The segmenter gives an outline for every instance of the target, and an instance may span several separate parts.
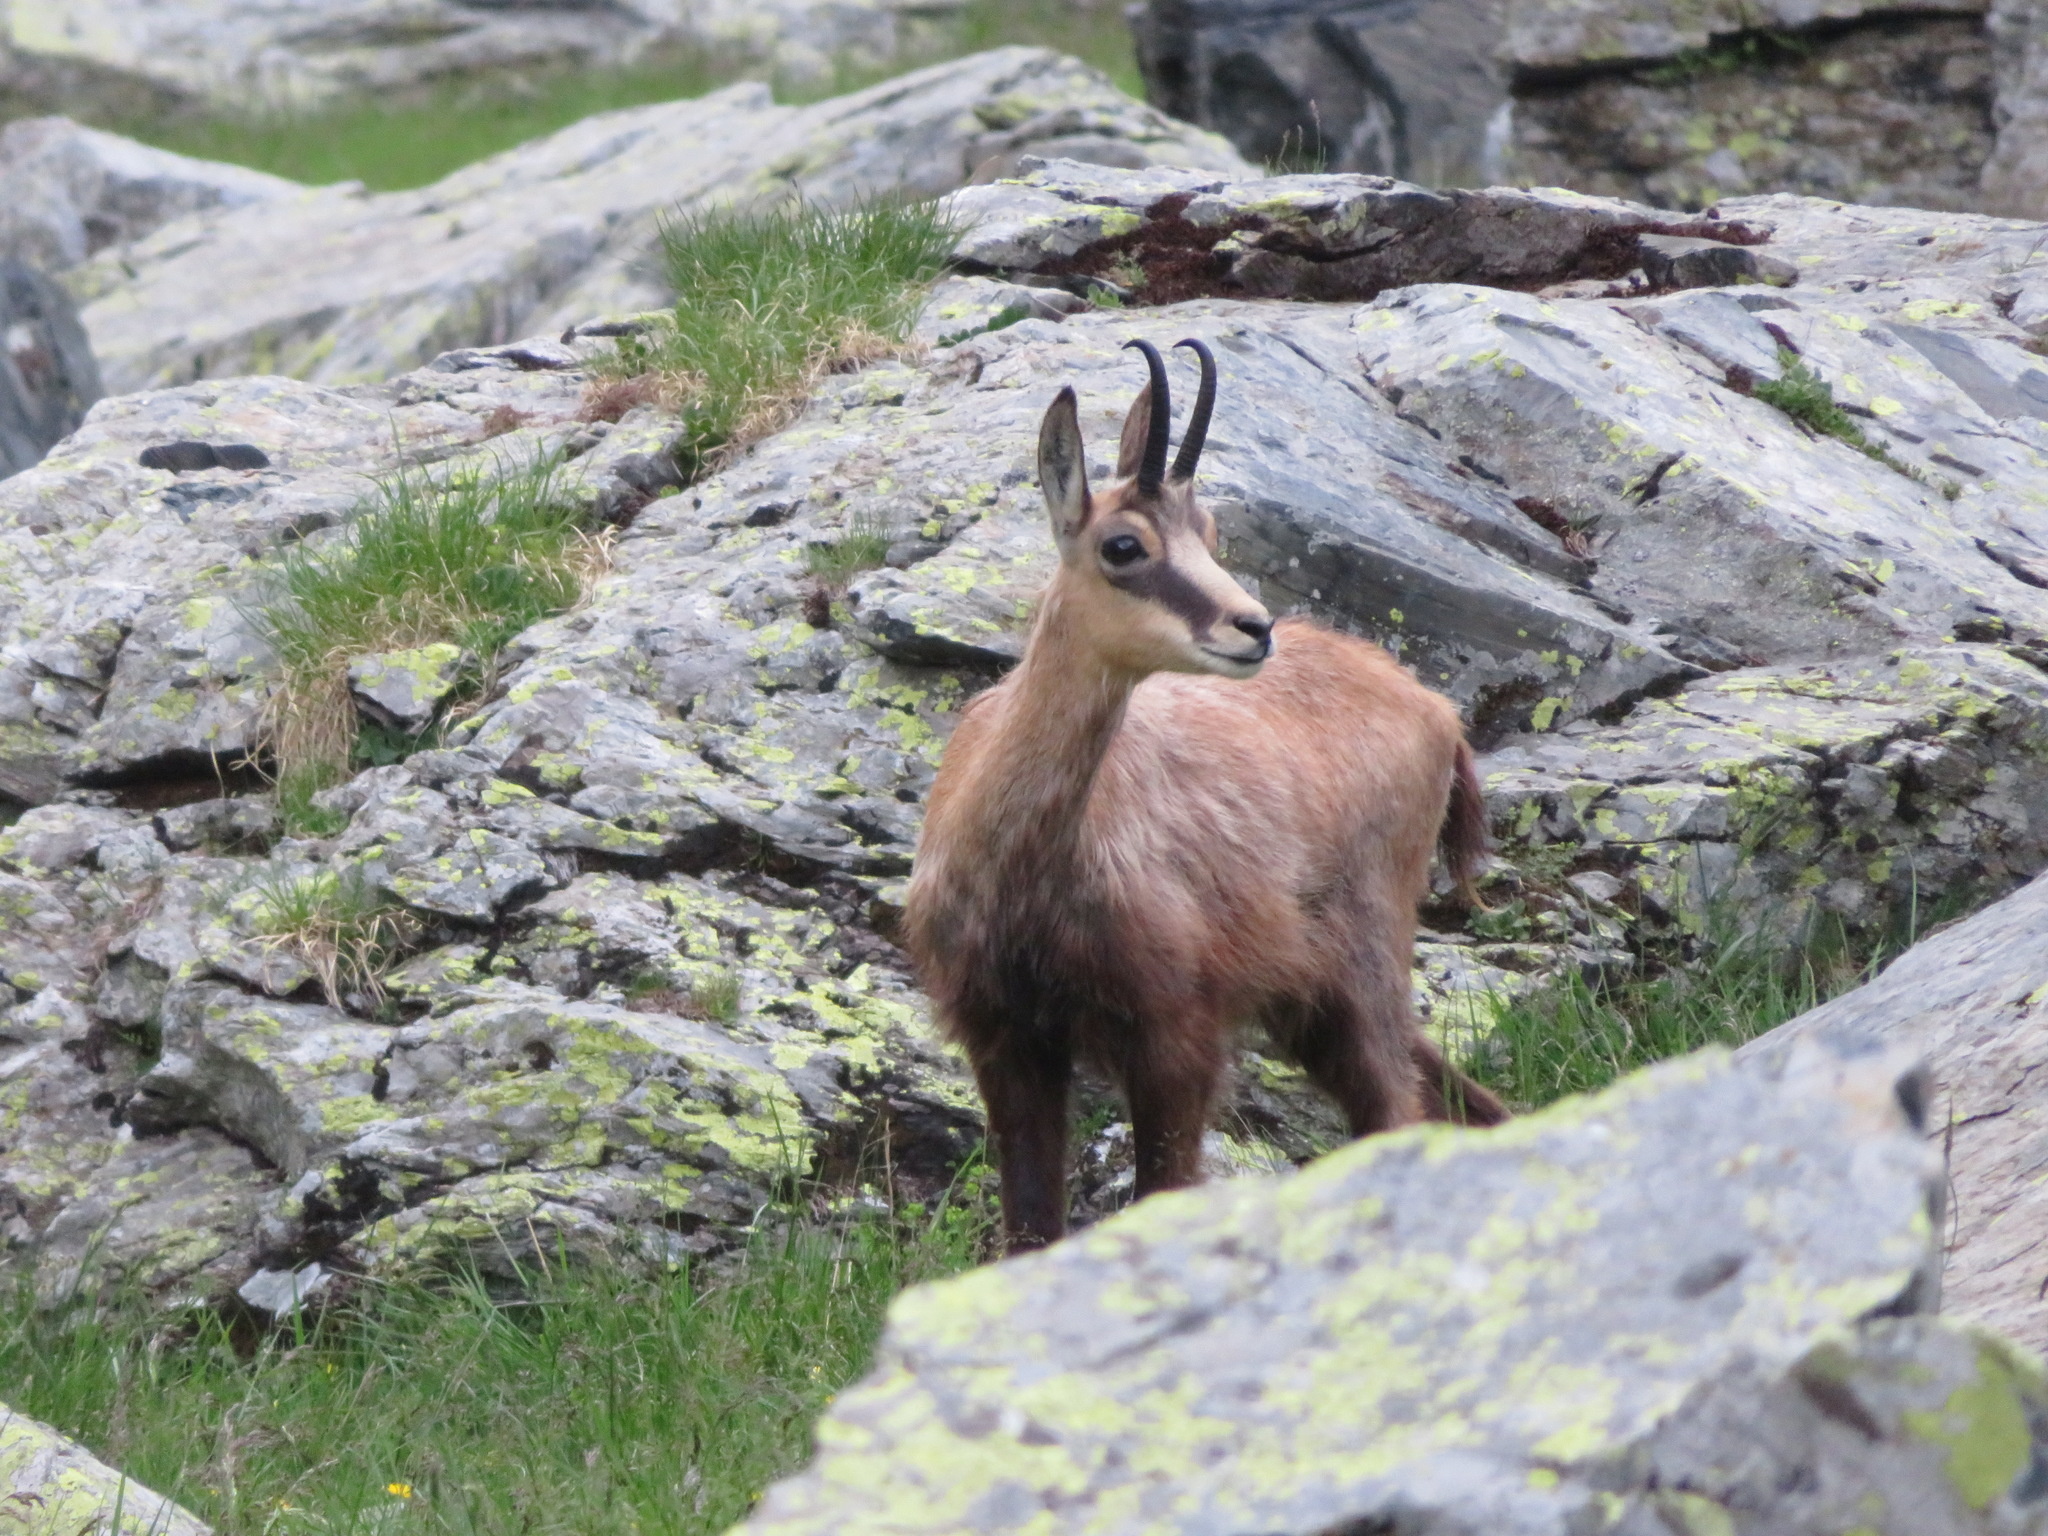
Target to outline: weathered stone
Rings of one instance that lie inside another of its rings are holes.
[[[1098,282],[1124,275],[1138,297],[1160,303],[1204,294],[1361,301],[1405,284],[1465,281],[1528,288],[1580,278],[1620,278],[1640,263],[1638,236],[1682,236],[1738,245],[1758,237],[1732,223],[1690,220],[1636,204],[1545,189],[1431,190],[1378,175],[1232,177],[1211,171],[1158,168],[1135,174],[1057,161],[1034,166],[1019,182],[965,188],[947,201],[964,230],[954,261],[965,270],[1003,274],[1032,273]],[[1762,276],[1758,260],[1728,257],[1744,276]],[[1695,281],[1734,279],[1696,261]]]
[[[414,735],[423,730],[460,680],[466,654],[454,644],[440,643],[416,649],[363,655],[350,661],[347,673],[349,685],[359,704],[379,723]]]
[[[260,1269],[237,1289],[236,1294],[247,1305],[276,1317],[288,1317],[313,1300],[330,1286],[334,1278],[333,1273],[316,1262],[295,1270]]]
[[[170,6],[112,0],[84,13],[38,8],[11,13],[0,27],[0,92],[34,104],[80,97],[132,110],[137,96],[167,107],[241,114],[315,107],[357,95],[380,98],[464,77],[484,82],[539,70],[619,67],[676,52],[760,66],[803,82],[830,81],[836,68],[874,70],[942,47],[954,0],[923,0],[913,7],[884,0],[709,0],[593,11],[576,0],[548,0],[508,7],[425,0],[398,13],[374,0],[328,5],[313,19],[251,0]]]
[[[70,297],[44,274],[19,261],[0,256],[0,477],[20,472],[38,462],[49,448],[77,428],[88,408],[102,396],[100,377],[90,344]]]
[[[2048,1388],[2038,1363],[1990,1333],[1936,1320],[1941,1159],[1917,1134],[1917,1076],[1812,1050],[1770,1077],[1710,1055],[1649,1070],[1613,1089],[1492,1132],[1417,1130],[1371,1139],[1298,1173],[1155,1199],[1049,1251],[913,1292],[897,1305],[871,1376],[841,1395],[820,1426],[815,1464],[770,1492],[747,1532],[1244,1530],[1317,1532],[1400,1528],[1497,1533],[1712,1531],[1954,1533],[2031,1529],[2039,1522],[2036,1465]]]
[[[108,246],[136,240],[174,219],[210,209],[276,202],[303,194],[301,185],[247,167],[194,159],[56,117],[14,120],[0,127],[0,254],[52,273],[74,266]]]
[[[1504,8],[1493,0],[1427,0],[1419,5],[1395,7],[1343,0],[1151,0],[1133,11],[1133,27],[1149,99],[1175,116],[1223,132],[1248,158],[1269,164],[1297,161],[1332,170],[1399,176],[1435,187],[1499,181],[1495,118],[1506,104],[1506,86],[1496,58]]]
[[[1802,0],[1690,0],[1677,4],[1664,0],[1510,0],[1504,49],[1515,63],[1527,68],[1565,68],[1583,63],[1661,59],[1705,49],[1712,41],[1753,30],[1802,31],[1817,22],[1852,23],[1880,15],[1983,12],[1984,0]]]
[[[0,834],[0,864],[30,877],[55,873],[71,868],[93,855],[102,842],[135,826],[138,820],[132,813],[96,807],[72,805],[49,805],[33,808]]]
[[[1848,22],[1799,3],[1782,9],[1807,13],[1799,31],[1777,30],[1763,6],[1715,15],[1716,6],[1659,7],[1510,0],[1510,49],[1519,73],[1505,140],[1505,170],[1513,179],[1684,208],[1702,208],[1730,195],[1779,190],[1871,204],[1960,209],[1987,206],[1980,183],[1993,150],[1993,48],[1971,6],[1884,7],[1886,13]],[[1572,48],[1622,50],[1612,58],[1595,51],[1559,65],[1557,51]]]
[[[45,1533],[64,1532],[82,1536],[209,1536],[210,1528],[177,1504],[132,1481],[50,1427],[0,1404],[0,1507],[0,1531],[10,1536],[41,1536]]]
[[[452,349],[486,346],[668,301],[654,254],[657,221],[680,208],[784,199],[795,184],[812,205],[829,208],[885,192],[932,196],[959,186],[987,160],[1045,147],[1087,152],[1071,140],[1076,119],[1132,158],[1242,171],[1246,167],[1222,141],[1129,100],[1094,70],[1044,50],[1012,47],[931,68],[852,95],[798,108],[774,104],[765,85],[734,85],[705,97],[602,114],[413,191],[367,194],[354,184],[309,190],[290,202],[197,212],[67,273],[106,377],[122,391],[241,373],[283,373],[331,384],[381,380]]]
[[[2002,1331],[2033,1350],[2048,1344],[2040,1293],[2048,1268],[2048,1196],[2039,1180],[2041,1130],[2048,1103],[2035,1079],[2042,1054],[2040,1030],[2048,1011],[2048,878],[2038,878],[2020,892],[1917,945],[1875,980],[1813,1010],[1745,1048],[1744,1055],[1775,1063],[1811,1040],[1836,1050],[1917,1052],[1926,1059],[1932,1079],[1927,1111],[1929,1137],[1948,1154],[1952,1222],[1944,1231],[1948,1253],[1943,1283],[1944,1309]]]

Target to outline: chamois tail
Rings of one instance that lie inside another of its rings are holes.
[[[1489,843],[1486,811],[1473,753],[1468,743],[1460,739],[1457,748],[1447,808],[1439,834],[1439,849],[1444,867],[1464,899],[1475,907],[1482,906],[1473,883],[1488,855]]]
[[[1419,1033],[1412,1039],[1411,1054],[1422,1075],[1426,1119],[1467,1126],[1489,1126],[1503,1123],[1511,1117],[1506,1107],[1496,1096],[1450,1063],[1434,1041]]]

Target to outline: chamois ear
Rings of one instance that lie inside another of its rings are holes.
[[[1140,390],[1128,412],[1121,433],[1116,474],[1119,479],[1127,479],[1136,474],[1142,465],[1150,433],[1152,391],[1149,384]]]
[[[1039,478],[1054,536],[1063,554],[1080,532],[1088,516],[1090,500],[1075,391],[1069,386],[1061,388],[1043,418],[1039,440],[1038,459]]]

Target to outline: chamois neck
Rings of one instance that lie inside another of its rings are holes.
[[[1005,724],[1005,791],[995,841],[1029,846],[1039,857],[1070,849],[1099,768],[1120,725],[1138,676],[1105,664],[1086,644],[1055,590],[1047,594],[1012,682]]]

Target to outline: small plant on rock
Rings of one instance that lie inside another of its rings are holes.
[[[488,682],[498,650],[521,630],[576,603],[605,556],[603,543],[584,532],[579,515],[555,489],[556,460],[543,457],[525,465],[464,470],[437,478],[420,469],[404,469],[383,480],[349,525],[330,541],[296,546],[279,559],[256,613],[279,655],[282,676],[272,701],[269,731],[285,823],[294,832],[325,831],[311,796],[346,776],[358,754],[362,733],[346,675],[351,661],[362,656],[452,642],[476,660],[460,691],[473,694]]]
[[[838,214],[799,203],[763,212],[701,211],[680,215],[662,231],[667,268],[679,301],[668,324],[648,334],[621,338],[592,398],[613,390],[619,380],[652,379],[644,393],[679,408],[687,424],[682,449],[687,468],[699,468],[784,425],[822,373],[895,354],[908,336],[927,285],[941,270],[957,234],[933,202],[874,202]]]
[[[1926,483],[1927,475],[1869,439],[1854,419],[1835,401],[1831,384],[1789,348],[1779,347],[1780,379],[1759,381],[1752,386],[1751,393],[1819,435],[1832,437],[1911,479]]]
[[[378,1002],[383,998],[382,974],[413,938],[418,926],[410,914],[365,880],[357,871],[320,870],[297,875],[268,865],[252,881],[242,902],[249,931],[269,950],[282,950],[303,963],[315,975],[330,1006],[340,1008],[348,993],[361,993]]]

